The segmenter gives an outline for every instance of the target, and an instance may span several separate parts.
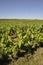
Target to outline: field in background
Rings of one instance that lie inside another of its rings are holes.
[[[23,19],[25,20],[19,19],[0,19],[0,25],[5,26],[14,25],[12,26],[19,25],[19,26],[26,25],[31,25],[36,24],[34,25],[38,24],[36,25],[42,25],[43,24],[43,20],[27,20]]]

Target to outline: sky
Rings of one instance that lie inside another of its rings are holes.
[[[0,0],[0,19],[43,19],[43,0]]]

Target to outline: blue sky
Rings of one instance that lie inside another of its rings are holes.
[[[4,18],[10,18],[23,19],[43,19],[43,0],[0,0],[0,19],[2,18],[6,19]]]

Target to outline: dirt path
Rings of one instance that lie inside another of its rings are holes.
[[[43,65],[43,48],[38,48],[34,55],[28,60],[26,57],[22,57],[17,60],[17,61],[12,64],[9,65]]]
[[[34,55],[32,59],[29,61],[29,65],[43,65],[43,48],[39,48],[39,50],[38,48]]]

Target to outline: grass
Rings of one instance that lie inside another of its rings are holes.
[[[27,20],[23,19],[25,20],[21,19],[23,20],[17,19],[0,19],[0,25],[6,26],[13,25],[11,26],[20,25],[18,26],[30,25],[36,24],[37,25],[42,25],[43,24],[43,20]]]

